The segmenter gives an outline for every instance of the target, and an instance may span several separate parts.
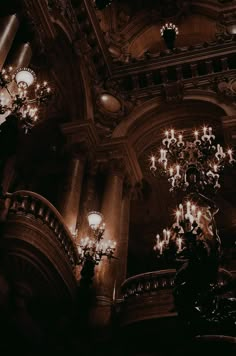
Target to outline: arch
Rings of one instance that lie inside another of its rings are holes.
[[[57,18],[51,17],[53,24],[54,22],[55,27],[60,28],[60,29],[66,36],[69,42],[72,43],[73,41],[73,34],[70,27],[66,21],[65,22],[63,18]]]
[[[214,39],[216,27],[216,22],[215,20],[201,14],[193,14],[186,17],[183,22],[178,22],[178,27],[179,25],[181,35],[177,36],[176,43],[176,47],[180,47],[194,45],[201,43],[205,41],[210,41]],[[154,24],[147,23],[143,23],[143,26],[139,28],[137,26],[136,31],[137,31],[131,40],[128,48],[128,52],[132,55],[131,56],[136,58],[142,56],[146,51],[150,51],[152,53],[156,53],[166,48],[165,44],[161,37],[160,32],[160,23]],[[191,27],[191,34],[190,36],[189,29]]]
[[[66,61],[55,61],[58,74],[63,85],[62,89],[64,93],[64,101],[67,106],[67,112],[69,112],[73,120],[80,120],[93,119],[93,110],[91,91],[89,84],[89,76],[83,58],[75,53],[76,51],[76,43],[73,43],[72,38],[62,26],[62,22],[55,21],[54,23],[57,35],[56,42],[56,53],[54,53],[55,58],[61,56],[62,52],[66,53]]]
[[[175,110],[167,120],[166,117],[167,112],[170,112],[171,108],[178,109],[178,117],[180,117],[181,113],[184,115],[184,107],[191,106],[191,103],[201,103],[208,108],[208,112],[216,110],[220,116],[231,116],[236,114],[236,110],[234,107],[219,101],[215,93],[211,93],[201,90],[189,90],[180,104],[172,105],[170,106],[160,98],[153,98],[137,106],[126,119],[119,124],[114,131],[112,137],[115,138],[128,137],[133,141],[135,135],[137,135],[138,130],[141,131],[140,135],[144,134],[145,129],[151,128],[152,124],[155,126],[160,126],[162,117],[162,124],[166,125],[173,120],[175,114]],[[168,106],[169,110],[166,110]]]

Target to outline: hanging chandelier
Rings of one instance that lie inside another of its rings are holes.
[[[177,255],[183,251],[189,249],[189,244],[199,244],[203,243],[204,238],[203,233],[203,213],[201,209],[195,204],[188,200],[183,206],[181,203],[175,213],[176,219],[173,225],[169,228],[163,230],[162,236],[159,234],[156,235],[156,241],[154,249],[159,257],[168,253],[168,254]]]
[[[153,175],[157,173],[166,175],[171,186],[169,190],[172,192],[178,190],[203,192],[209,186],[215,193],[220,187],[220,175],[226,164],[232,165],[236,162],[234,158],[232,148],[225,151],[221,145],[215,142],[215,136],[211,127],[204,126],[202,130],[202,135],[197,129],[193,133],[193,137],[192,141],[188,140],[184,140],[183,133],[176,134],[175,129],[167,130],[165,133],[165,137],[162,141],[162,145],[159,157],[153,154],[150,158],[150,169]]]
[[[176,38],[179,33],[178,28],[175,24],[171,23],[164,23],[166,24],[162,26],[160,30],[160,33],[164,40],[166,45],[169,50],[173,50]]]
[[[86,262],[91,262],[95,265],[99,263],[104,255],[106,257],[109,259],[114,258],[114,254],[116,246],[116,242],[112,242],[111,240],[105,241],[104,242],[105,224],[103,221],[103,217],[101,213],[93,211],[88,214],[89,236],[82,238],[79,242],[78,247],[78,251],[80,264],[84,264]]]
[[[7,113],[17,116],[26,133],[36,124],[38,117],[39,106],[48,102],[52,95],[51,89],[45,80],[42,84],[36,83],[36,74],[29,68],[20,68],[14,72],[13,67],[0,70],[0,85],[1,89],[0,96],[0,115],[9,114]],[[13,87],[15,83],[17,87]]]

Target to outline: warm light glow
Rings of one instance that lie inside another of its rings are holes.
[[[90,212],[89,212],[87,217],[88,219],[89,226],[93,229],[95,229],[101,224],[103,217],[103,215],[101,213],[94,211]]]
[[[21,68],[19,69],[18,69],[15,75],[15,80],[18,86],[18,87],[27,88],[33,84],[36,79],[36,75],[35,74],[31,69],[27,68]]]
[[[160,32],[162,37],[164,33],[164,31],[169,30],[173,30],[177,36],[179,33],[178,27],[175,24],[171,23],[165,23],[165,25],[161,27]]]
[[[236,164],[236,160],[234,159],[232,150],[228,148],[225,152],[223,148],[219,143],[215,142],[216,137],[213,133],[213,128],[205,126],[198,130],[193,130],[192,133],[194,137],[188,141],[184,137],[182,132],[177,132],[172,128],[168,130],[164,131],[164,136],[161,147],[159,149],[160,155],[155,157],[155,161],[151,160],[150,170],[154,176],[158,175],[167,174],[171,192],[179,190],[186,191],[203,191],[208,186],[210,186],[212,190],[217,191],[220,187],[220,175],[222,170],[226,164]]]

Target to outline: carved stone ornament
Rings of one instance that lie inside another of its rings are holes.
[[[163,84],[163,88],[165,96],[167,102],[178,102],[182,100],[183,99],[184,91],[184,85],[182,81],[178,81],[176,82]]]
[[[104,128],[105,132],[104,131],[105,136],[110,136],[115,127],[119,124],[123,117],[127,116],[134,108],[134,101],[129,96],[124,94],[119,91],[119,83],[109,81],[109,83],[99,83],[94,87],[94,91],[96,107],[95,119],[96,125],[100,127],[101,129]]]
[[[236,79],[232,79],[228,80],[229,79],[224,78],[216,84],[216,90],[218,94],[224,96],[222,97],[230,99],[234,101],[236,100]]]
[[[69,0],[47,0],[47,4],[49,11],[58,11],[62,17],[64,17],[73,30],[77,31],[77,21],[75,13]]]

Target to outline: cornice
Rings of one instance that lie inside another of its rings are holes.
[[[158,69],[165,68],[169,66],[176,66],[182,64],[193,62],[195,63],[201,60],[213,58],[217,56],[225,56],[232,53],[236,53],[236,36],[232,36],[226,40],[220,39],[215,41],[202,43],[197,46],[186,48],[178,48],[172,53],[167,51],[161,55],[155,58],[149,58],[137,60],[134,60],[133,63],[121,63],[118,65],[113,67],[112,76],[115,79],[124,77],[133,74],[142,73],[152,71]]]
[[[93,122],[91,121],[75,121],[73,122],[72,122],[61,125],[61,130],[66,137],[69,145],[84,143],[85,143],[87,147],[91,148],[93,150],[99,143],[99,139]]]

